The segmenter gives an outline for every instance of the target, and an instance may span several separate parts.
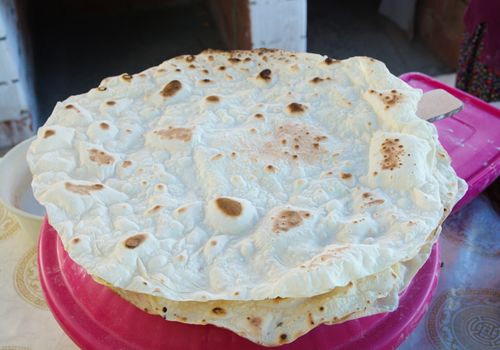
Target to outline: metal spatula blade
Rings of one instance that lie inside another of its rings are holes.
[[[463,107],[462,101],[458,99],[443,89],[437,89],[424,93],[417,107],[417,116],[429,122],[432,122],[446,118],[459,112]]]

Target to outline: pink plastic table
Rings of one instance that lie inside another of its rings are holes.
[[[164,320],[157,316],[152,316],[133,306],[105,287],[96,283],[81,267],[72,261],[64,250],[57,234],[45,219],[41,230],[39,244],[39,269],[41,285],[50,308],[58,322],[75,343],[85,349],[126,349],[217,350],[221,349],[236,350],[265,349],[221,327],[190,325]],[[464,109],[455,116],[436,122],[440,140],[451,156],[453,166],[459,175],[469,183],[469,189],[466,195],[456,206],[456,210],[470,201],[499,176],[500,168],[500,149],[498,131],[500,127],[500,111],[480,100],[419,73],[409,73],[400,77],[411,85],[426,91],[438,88],[446,90],[464,102]],[[417,274],[401,298],[398,309],[391,313],[380,314],[330,326],[322,325],[292,343],[278,348],[285,350],[384,349],[395,349],[412,332],[426,311],[438,281],[439,263],[439,249],[435,245],[430,257]]]

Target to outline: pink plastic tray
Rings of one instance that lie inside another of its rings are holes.
[[[38,262],[41,285],[47,302],[57,321],[74,342],[84,349],[142,349],[155,350],[159,349],[180,350],[254,350],[267,348],[255,344],[225,329],[212,326],[191,325],[164,320],[160,317],[150,315],[130,304],[107,288],[97,283],[78,265],[72,261],[64,250],[58,235],[45,218],[40,234]],[[322,325],[292,343],[278,347],[282,350],[298,350],[311,349],[322,350],[345,349],[395,349],[414,329],[426,311],[437,285],[439,269],[439,251],[436,244],[433,249],[430,257],[415,277],[401,298],[399,307],[395,312],[376,315],[330,326]]]
[[[452,165],[458,175],[468,183],[469,188],[466,194],[454,208],[455,212],[478,195],[500,175],[500,110],[471,95],[453,87],[449,86],[420,73],[404,73],[400,78],[412,86],[427,91],[437,89],[443,89],[461,100],[464,104],[463,110],[453,116],[434,123],[438,131],[440,141],[449,154],[452,160]]]

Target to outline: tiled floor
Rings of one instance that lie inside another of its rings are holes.
[[[41,119],[39,124],[43,123],[50,113],[55,103],[73,94],[82,93],[95,86],[105,77],[126,72],[134,73],[178,54],[198,52],[207,47],[225,48],[207,11],[200,0],[193,0],[165,6],[151,10],[130,11],[122,9],[116,12],[82,12],[69,6],[70,2],[49,2],[57,5],[48,6],[45,2],[35,2],[33,39],[35,58],[36,89]],[[394,75],[409,71],[420,71],[432,75],[448,73],[449,69],[424,48],[421,43],[408,40],[404,33],[393,24],[377,14],[378,1],[356,0],[345,1],[309,0],[308,9],[308,50],[339,58],[361,55],[373,56],[385,62]]]

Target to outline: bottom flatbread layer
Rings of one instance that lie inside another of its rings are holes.
[[[305,298],[280,298],[256,301],[214,301],[202,302],[174,301],[155,296],[132,292],[119,288],[108,286],[119,295],[139,308],[149,313],[159,315],[167,320],[193,324],[211,324],[228,329],[256,343],[267,346],[275,346],[291,342],[321,324],[337,324],[348,320],[384,312],[392,311],[397,308],[400,292],[406,288],[413,277],[428,258],[433,244],[440,231],[440,227],[429,236],[416,256],[409,260],[400,262],[376,274],[354,281],[343,287],[339,287],[321,295]],[[101,279],[99,283],[105,284]]]

